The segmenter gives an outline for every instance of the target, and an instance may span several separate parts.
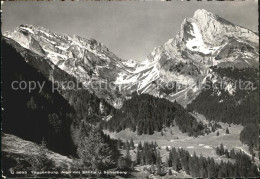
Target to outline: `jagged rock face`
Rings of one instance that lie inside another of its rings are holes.
[[[200,91],[197,84],[203,81],[210,72],[210,66],[245,68],[243,67],[257,67],[258,63],[259,53],[258,34],[250,30],[233,24],[224,19],[205,10],[197,10],[192,18],[186,18],[182,23],[180,32],[174,37],[161,46],[154,49],[141,64],[131,60],[123,60],[119,58],[111,52],[102,44],[92,39],[87,39],[76,36],[60,35],[40,27],[38,28],[27,25],[21,25],[16,31],[5,33],[6,36],[13,39],[19,43],[25,48],[29,49],[40,55],[44,56],[52,61],[56,66],[77,78],[81,82],[86,86],[96,86],[102,83],[111,82],[118,87],[115,89],[95,90],[96,94],[100,97],[105,99],[116,107],[120,107],[127,96],[136,90],[139,93],[148,93],[155,96],[167,98],[172,101],[176,100],[181,104],[185,105],[195,98]],[[164,88],[168,85],[173,87],[169,89]]]
[[[117,78],[119,73],[127,73],[132,70],[133,66],[126,66],[128,65],[127,61],[122,60],[111,52],[102,44],[93,39],[87,39],[76,36],[62,35],[50,32],[50,31],[41,27],[34,27],[30,25],[20,25],[14,32],[7,32],[3,35],[12,39],[19,43],[21,46],[32,51],[48,60],[62,70],[73,76],[88,89],[95,92],[97,96],[107,99],[107,101],[114,105],[118,105],[116,101],[121,100],[120,94],[115,95],[116,92],[106,88],[98,88],[106,82],[113,82]]]
[[[220,17],[213,14],[204,10],[197,10],[192,18],[185,19],[181,26],[181,30],[174,39],[171,39],[162,46],[157,48],[146,58],[150,61],[156,61],[165,60],[165,55],[167,59],[176,58],[178,63],[180,61],[185,62],[190,61],[203,64],[210,65],[214,65],[220,62],[215,61],[215,57],[225,49],[227,45],[236,41],[238,45],[242,46],[246,46],[250,48],[249,52],[256,61],[258,56],[257,52],[259,47],[258,42],[258,35],[251,31],[242,27],[236,26]],[[210,60],[206,58],[213,58]],[[237,58],[233,58],[233,62],[234,60]],[[204,63],[200,62],[204,60]],[[208,61],[205,63],[206,59]]]
[[[192,18],[186,18],[182,23],[180,32],[176,36],[175,38],[169,40],[161,46],[154,49],[143,62],[139,65],[134,73],[129,76],[122,76],[118,79],[118,83],[129,82],[127,83],[132,85],[124,88],[127,89],[136,89],[140,93],[147,93],[166,98],[172,101],[176,100],[181,104],[185,105],[195,98],[199,92],[198,83],[205,81],[205,77],[210,74],[210,67],[212,66],[244,68],[245,67],[257,67],[259,55],[258,52],[259,48],[258,41],[259,36],[255,32],[233,24],[218,16],[205,10],[197,10]],[[175,82],[181,86],[171,92],[165,93],[155,84],[160,83],[170,83]],[[135,88],[132,87],[134,84]]]
[[[101,76],[101,78],[105,78],[102,75],[102,68],[115,69],[116,67],[119,69],[123,67],[121,60],[112,53],[102,44],[93,39],[86,39],[76,36],[62,35],[50,32],[50,31],[41,27],[37,28],[29,25],[21,25],[13,32],[8,32],[4,35],[15,40],[24,47],[31,50],[40,55],[45,55],[56,65],[62,69],[80,78],[85,78],[89,79],[93,76]],[[111,79],[115,78],[115,73],[107,73],[105,77]]]
[[[199,27],[202,32],[205,43],[221,45],[222,41],[223,41],[223,37],[227,36],[228,37],[235,37],[239,38],[243,40],[250,41],[256,43],[258,43],[258,35],[250,30],[233,24],[224,19],[205,10],[197,10],[194,15],[193,18],[199,25]]]

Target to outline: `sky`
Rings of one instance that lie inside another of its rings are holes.
[[[209,2],[205,1],[200,2],[196,1],[191,2],[183,1],[159,2],[92,2],[83,1],[79,2],[48,2],[16,1],[4,2],[2,9],[2,31],[13,30],[21,24],[30,24],[36,26],[42,26],[54,32],[62,33],[71,35],[75,34],[87,38],[93,38],[104,44],[114,53],[119,57],[125,59],[132,59],[140,61],[144,60],[149,53],[155,48],[165,43],[168,39],[173,38],[180,30],[181,24],[184,18],[193,16],[194,12],[198,9],[204,9],[220,16],[233,23],[250,29],[257,32],[258,30],[258,9],[257,0],[250,0],[246,1],[238,1],[230,2],[226,1],[222,2],[216,1]]]

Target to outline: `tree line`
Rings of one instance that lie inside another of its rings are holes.
[[[214,161],[214,159],[209,157],[197,156],[195,152],[190,156],[189,152],[181,148],[175,149],[173,147],[169,154],[169,156],[166,162],[166,165],[172,168],[177,171],[182,170],[193,177],[212,178],[212,177],[216,178],[235,177],[255,177],[259,175],[257,167],[251,160],[249,156],[242,152],[238,152],[231,154],[235,161],[234,163],[221,161],[220,163]]]
[[[117,146],[119,150],[125,150],[127,154],[123,157],[121,156],[118,160],[118,169],[123,169],[134,170],[134,166],[138,165],[143,166],[148,166],[143,169],[147,171],[151,174],[164,175],[168,172],[165,170],[169,169],[168,174],[169,175],[173,174],[171,170],[178,172],[182,170],[193,177],[211,178],[240,177],[255,177],[259,175],[257,167],[252,161],[249,156],[241,151],[237,152],[233,149],[229,151],[223,147],[223,143],[215,149],[218,156],[224,155],[228,158],[234,160],[234,162],[229,161],[224,163],[223,160],[217,162],[211,157],[203,157],[202,155],[198,156],[195,152],[191,155],[188,151],[181,148],[171,148],[166,147],[166,149],[169,153],[167,157],[165,162],[162,162],[160,151],[160,147],[158,146],[156,142],[144,142],[143,145],[140,141],[136,147],[131,139],[129,143],[127,140],[124,144],[119,138],[117,141]],[[132,159],[129,151],[135,149],[136,157]]]
[[[259,118],[259,96],[258,92],[259,86],[258,78],[259,74],[258,70],[254,68],[245,68],[241,69],[235,68],[228,68],[212,67],[213,71],[223,79],[226,80],[230,80],[234,83],[237,79],[243,81],[244,85],[247,83],[251,83],[257,90],[247,90],[239,88],[239,83],[235,83],[236,92],[231,96],[226,90],[218,88],[218,92],[222,94],[218,96],[216,89],[212,88],[208,89],[203,89],[201,93],[189,104],[187,106],[187,111],[196,111],[204,115],[208,120],[219,121],[231,124],[240,124],[244,125],[244,128],[240,135],[240,140],[251,148],[251,150],[257,146],[258,140],[258,134],[259,126],[258,128]],[[213,83],[209,79],[208,80],[209,83]]]
[[[182,132],[187,133],[191,136],[196,136],[205,134],[205,126],[201,123],[197,122],[197,120],[184,109],[181,105],[176,102],[173,103],[165,99],[159,98],[146,94],[136,95],[138,94],[134,93],[131,99],[125,101],[121,109],[116,110],[113,117],[108,121],[102,121],[102,127],[109,130],[118,132],[127,128],[128,128],[134,132],[136,131],[138,135],[147,134],[152,135],[155,131],[159,132],[165,127],[169,127],[177,125]]]

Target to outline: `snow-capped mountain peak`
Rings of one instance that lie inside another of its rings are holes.
[[[210,18],[214,19],[217,18],[217,15],[214,14],[204,9],[199,9],[195,11],[194,14],[193,18],[197,19],[197,20],[201,19],[199,20],[204,20],[202,19],[207,20],[205,19]]]
[[[147,93],[173,100],[177,99],[177,101],[185,105],[189,102],[187,95],[189,92],[192,100],[199,91],[197,84],[203,81],[210,72],[210,68],[208,67],[215,66],[226,67],[230,66],[239,68],[243,67],[256,67],[258,64],[258,35],[252,31],[239,26],[237,26],[214,14],[203,9],[195,11],[194,16],[190,18],[185,18],[181,26],[181,30],[175,37],[170,39],[164,44],[154,49],[140,65],[136,69],[134,73],[119,80],[121,84],[126,78],[125,82],[130,82],[131,86],[135,86],[135,89],[140,93]],[[156,85],[154,85],[160,83],[164,85],[170,83],[176,83],[180,85],[173,90],[168,90],[167,92]],[[133,87],[128,87],[128,89],[133,89]]]
[[[52,61],[56,65],[65,71],[71,69],[70,73],[74,73],[75,70],[82,71],[83,76],[87,74],[91,71],[98,71],[98,66],[107,67],[110,65],[122,65],[121,60],[108,50],[108,48],[94,39],[87,39],[74,35],[73,36],[54,33],[42,27],[35,27],[31,25],[20,25],[15,31],[11,32],[6,32],[4,35],[14,40],[19,43],[23,47],[31,50],[40,55],[44,56]],[[74,64],[74,66],[70,65]]]
[[[42,27],[35,27],[31,25],[21,25],[11,32],[5,32],[3,35],[19,43],[24,48],[28,49],[47,60],[48,60],[62,70],[73,76],[87,88],[94,91],[99,97],[107,99],[107,101],[113,104],[115,99],[114,94],[110,89],[94,89],[93,84],[98,85],[101,83],[113,81],[118,77],[120,73],[128,73],[132,70],[129,66],[125,66],[122,60],[114,54],[104,45],[94,39],[87,39],[74,35],[70,35],[55,33]],[[101,90],[107,91],[105,93]]]
[[[181,104],[185,105],[197,95],[200,91],[197,84],[203,81],[210,72],[210,67],[215,66],[226,68],[226,67],[241,68],[258,66],[259,51],[258,34],[250,30],[234,24],[214,14],[203,9],[196,10],[193,17],[184,19],[179,32],[175,37],[171,37],[166,43],[156,48],[140,63],[131,59],[127,60],[122,60],[112,53],[107,47],[93,39],[88,39],[73,35],[73,36],[54,33],[44,28],[27,25],[21,25],[14,31],[3,34],[21,44],[25,48],[29,49],[49,60],[61,69],[74,76],[85,85],[98,81],[103,81],[107,80],[117,85],[123,85],[120,89],[126,94],[135,91],[139,93],[148,93],[157,96],[166,98],[172,101],[176,100]],[[112,91],[105,91],[99,96],[110,100],[117,99]],[[163,88],[170,83],[173,87],[171,90]],[[102,94],[109,94],[104,96]]]

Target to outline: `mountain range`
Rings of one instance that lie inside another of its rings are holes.
[[[22,24],[13,31],[6,31],[2,37],[3,61],[2,59],[3,105],[3,132],[12,134],[25,140],[32,141],[39,144],[43,137],[47,140],[48,148],[59,153],[78,157],[77,148],[86,146],[81,139],[86,139],[89,132],[94,137],[97,122],[102,129],[110,129],[117,132],[129,128],[139,135],[159,132],[166,127],[177,125],[182,132],[195,137],[208,133],[209,128],[191,114],[199,113],[205,116],[207,120],[244,125],[245,127],[240,136],[240,140],[252,148],[258,148],[258,142],[258,108],[259,70],[259,34],[248,29],[234,24],[206,10],[200,9],[195,12],[193,17],[184,19],[179,33],[160,46],[155,48],[142,62],[138,62],[133,59],[122,59],[109,50],[104,44],[91,39],[52,32],[45,28]],[[46,82],[44,89],[40,92],[15,91],[11,93],[11,84],[13,80],[18,80]],[[105,150],[114,150],[113,145],[109,138],[97,132],[97,136],[90,145],[96,146],[95,142],[109,146]],[[68,89],[67,82],[73,82],[78,88]],[[241,84],[244,89],[250,83],[250,90],[241,90]],[[56,91],[52,93],[52,88],[59,83]],[[20,118],[16,117],[19,112]]]
[[[180,32],[174,37],[161,46],[156,48],[140,63],[130,60],[125,60],[121,59],[111,52],[107,47],[93,39],[89,39],[73,36],[55,33],[41,27],[34,27],[30,25],[20,25],[14,32],[7,32],[3,35],[12,39],[19,43],[24,48],[29,49],[38,55],[53,63],[57,67],[74,77],[90,90],[95,92],[98,97],[103,98],[112,105],[117,108],[121,107],[126,96],[131,95],[132,92],[136,91],[140,94],[147,93],[158,97],[162,97],[172,101],[176,100],[185,106],[194,99],[199,92],[198,83],[203,83],[208,76],[212,75],[209,67],[216,66],[225,68],[230,67],[242,68],[247,67],[257,67],[259,54],[258,34],[246,28],[235,25],[220,17],[208,11],[199,9],[194,14],[193,18],[186,18],[182,23]],[[114,89],[95,88],[96,85],[101,85],[106,83],[110,83],[118,87]],[[169,90],[165,89],[168,84],[173,85]],[[50,79],[52,74],[48,74]]]

